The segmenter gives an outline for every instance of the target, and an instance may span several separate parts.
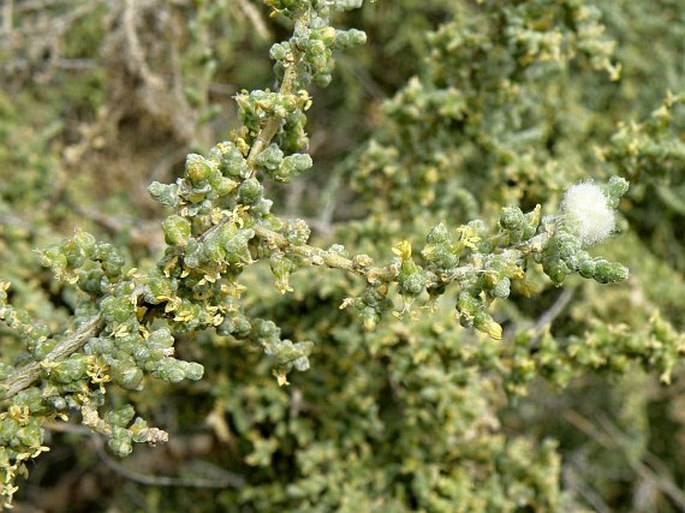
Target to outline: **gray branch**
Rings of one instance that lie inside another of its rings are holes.
[[[44,363],[61,361],[82,348],[89,339],[94,336],[102,329],[103,321],[101,314],[98,315],[83,323],[71,334],[63,338],[48,354],[42,362],[33,362],[19,369],[8,377],[0,386],[0,400],[5,400],[10,398],[30,386],[40,378],[42,365]]]

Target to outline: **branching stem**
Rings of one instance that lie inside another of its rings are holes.
[[[256,138],[251,147],[247,159],[247,163],[254,172],[254,160],[271,142],[281,128],[283,120],[281,117],[275,115],[266,121]],[[293,46],[292,51],[292,59],[285,68],[283,78],[279,90],[279,95],[289,95],[294,94],[298,80],[298,71],[301,64],[301,56],[299,50]],[[309,13],[305,11],[296,14],[294,18],[294,35],[300,34],[306,27],[305,18]]]

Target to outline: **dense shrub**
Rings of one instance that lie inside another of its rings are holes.
[[[55,511],[217,511],[406,512],[681,511],[685,506],[682,468],[682,379],[685,247],[684,43],[685,7],[681,2],[575,0],[366,2],[361,0],[81,1],[7,2],[0,37],[0,174],[0,321],[0,442],[3,501]]]

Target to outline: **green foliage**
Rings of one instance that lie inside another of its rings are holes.
[[[10,91],[26,78],[10,73],[0,93],[2,190],[0,196],[2,279],[0,283],[0,494],[9,508],[31,461],[48,450],[53,429],[83,429],[115,456],[136,458],[135,444],[173,443],[176,430],[207,432],[215,449],[202,455],[218,477],[196,486],[220,489],[198,500],[175,489],[159,497],[151,487],[134,501],[125,492],[107,500],[125,510],[142,501],[150,511],[189,510],[294,511],[559,512],[611,506],[618,510],[675,512],[681,475],[657,482],[651,503],[637,504],[639,481],[616,485],[611,473],[624,467],[643,477],[649,460],[647,391],[621,382],[653,375],[664,385],[679,380],[685,341],[682,331],[685,254],[682,237],[682,79],[672,79],[675,91],[637,92],[647,57],[637,56],[632,24],[623,25],[639,4],[650,16],[634,30],[657,35],[660,19],[675,23],[674,38],[684,29],[685,9],[674,3],[660,11],[648,2],[545,1],[420,2],[401,0],[384,20],[381,1],[264,0],[264,10],[247,0],[171,5],[84,3],[66,21],[58,8],[51,15],[75,29],[65,40],[63,59],[92,59],[91,49],[102,44],[110,70],[88,69],[82,89],[71,75],[48,96],[32,83],[12,102]],[[252,87],[235,92],[231,127],[214,125],[221,102],[212,91],[219,80]],[[606,442],[577,410],[616,416],[613,442]],[[581,446],[569,425],[547,429],[551,396],[560,415],[592,438]],[[25,55],[25,66],[39,65],[30,45],[8,31],[7,48]],[[594,380],[620,399],[608,407],[586,395]],[[618,447],[597,478],[591,465],[575,465],[578,455],[601,462],[603,451]],[[276,81],[269,85],[263,69],[241,66],[270,56]],[[41,19],[28,8],[8,23],[31,28]],[[171,154],[166,173],[146,171],[153,155]],[[351,75],[372,91],[389,91],[383,102],[366,98]],[[68,127],[69,111],[58,111],[62,100],[86,122]],[[101,457],[119,474],[136,474],[101,451]],[[96,25],[106,11],[111,27],[104,37]],[[140,231],[146,216],[152,217],[154,238]],[[230,33],[238,18],[256,29]],[[343,53],[340,87],[333,57]],[[42,105],[48,105],[58,122],[42,119]],[[367,32],[336,27],[357,21]],[[160,473],[168,477],[175,467],[166,461]],[[337,96],[349,109],[326,105]],[[678,75],[678,58],[665,62]],[[154,202],[136,195],[144,186]],[[353,126],[344,143],[338,131]],[[414,75],[393,78],[396,68]],[[166,479],[135,479],[161,485]],[[597,490],[582,483],[591,475]]]

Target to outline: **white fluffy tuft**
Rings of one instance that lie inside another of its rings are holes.
[[[568,188],[564,196],[561,206],[564,216],[564,224],[574,231],[585,247],[598,243],[610,236],[615,228],[615,212],[607,205],[607,199],[598,186],[591,183],[581,183]]]

